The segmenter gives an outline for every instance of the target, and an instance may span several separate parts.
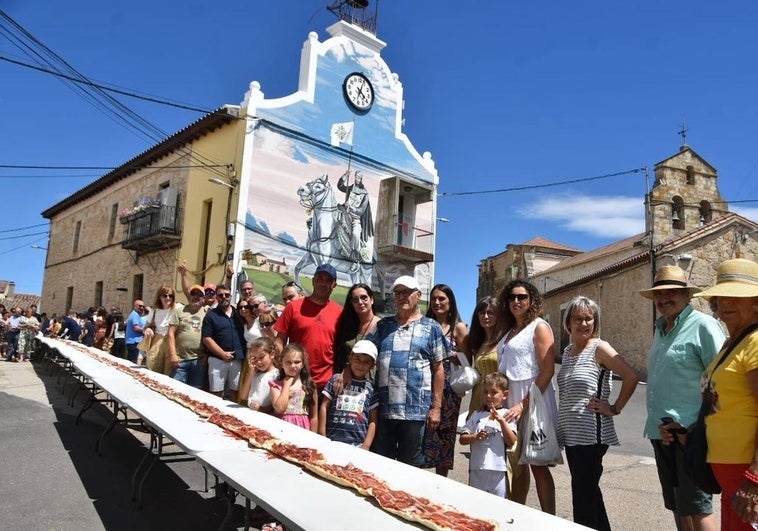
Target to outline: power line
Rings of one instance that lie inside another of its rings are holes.
[[[123,167],[119,166],[57,166],[35,165],[10,165],[0,164],[0,168],[11,169],[39,169],[62,170],[112,170]],[[230,164],[199,164],[195,165],[177,165],[155,166],[151,165],[149,169],[176,169],[199,168],[211,168],[228,167]],[[143,166],[127,166],[122,169],[143,169]]]
[[[42,235],[48,234],[48,231],[44,231],[42,232],[33,233],[27,234],[14,236],[4,237],[0,238],[0,240],[8,240],[26,238],[26,237]]]
[[[214,111],[190,105],[176,103],[167,99],[142,95],[132,91],[121,90],[91,81],[88,79],[82,79],[53,70],[31,64],[0,55],[0,60],[5,61],[20,66],[42,72],[80,84],[85,85],[102,90],[150,102],[187,110],[209,114]]]
[[[486,194],[508,192],[552,187],[604,179],[633,173],[637,173],[647,170],[643,167],[615,173],[592,177],[549,183],[501,189],[478,191],[456,192],[442,192],[437,195],[443,197],[471,195]]]
[[[41,223],[43,224],[38,224],[30,226],[11,229],[8,229],[0,230],[0,233],[14,232],[24,230],[26,230],[31,228],[35,228],[43,226],[48,226],[48,223]]]

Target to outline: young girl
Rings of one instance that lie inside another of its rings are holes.
[[[273,406],[271,400],[269,383],[278,377],[278,371],[274,364],[275,346],[272,340],[268,338],[262,337],[251,341],[247,351],[247,359],[248,367],[239,389],[239,397],[240,403],[245,404],[252,409],[258,410],[265,413],[273,413]]]
[[[307,354],[301,345],[294,343],[286,346],[277,357],[279,368],[278,378],[270,382],[270,395],[275,415],[280,416],[283,420],[315,432],[318,428],[317,414],[318,402],[316,386],[310,375],[309,371]]]
[[[508,394],[508,383],[506,378],[498,373],[490,373],[483,378],[483,406],[469,417],[458,442],[463,445],[471,445],[471,453],[469,466],[470,474],[469,485],[501,497],[506,497],[507,472],[506,467],[506,450],[516,442],[516,424],[506,422],[504,415],[507,410],[503,407]]]

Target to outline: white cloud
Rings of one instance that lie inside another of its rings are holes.
[[[645,232],[644,206],[639,198],[618,196],[596,196],[569,194],[557,194],[544,197],[519,209],[518,214],[526,218],[557,222],[563,229],[605,238],[609,237],[622,238]]]
[[[742,216],[755,222],[758,222],[758,208],[752,207],[734,207],[729,210],[737,213]]]

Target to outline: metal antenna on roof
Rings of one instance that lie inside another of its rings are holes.
[[[378,0],[376,0],[373,10],[369,9],[369,0],[337,0],[327,5],[327,10],[333,13],[339,19],[359,27],[375,35],[376,33],[378,5]]]

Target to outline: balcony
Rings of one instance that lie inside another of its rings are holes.
[[[125,225],[125,237],[122,243],[122,248],[133,250],[144,253],[176,247],[181,244],[181,235],[178,228],[177,217],[177,207],[165,205],[151,205],[138,211],[127,214],[120,218],[121,223]]]
[[[413,226],[407,222],[398,222],[392,238],[382,241],[377,241],[376,248],[378,254],[388,259],[420,263],[425,262],[432,262],[434,258],[434,248],[433,227],[429,224]]]

